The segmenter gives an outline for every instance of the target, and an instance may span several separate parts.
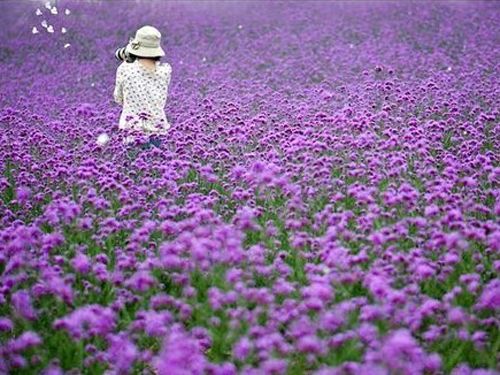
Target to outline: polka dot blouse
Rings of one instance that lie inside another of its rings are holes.
[[[155,70],[148,69],[137,60],[132,63],[123,62],[117,69],[116,76],[116,84],[114,92],[114,98],[117,103],[123,105],[123,109],[120,117],[119,124],[119,129],[126,129],[143,131],[147,133],[156,133],[161,134],[166,132],[171,127],[165,115],[164,107],[166,102],[171,75],[172,67],[167,63],[156,62]]]

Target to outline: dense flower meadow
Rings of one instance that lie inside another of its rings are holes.
[[[2,43],[0,50],[0,374],[235,374],[400,375],[425,374],[482,375],[499,373],[500,347],[500,206],[499,51],[500,8],[496,2],[365,2],[267,2],[61,1],[51,3],[1,1]],[[161,29],[168,61],[174,68],[166,112],[172,125],[160,148],[141,149],[142,137],[118,132],[119,108],[112,99],[117,62],[112,54],[144,23]]]

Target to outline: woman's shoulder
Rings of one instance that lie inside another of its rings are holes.
[[[127,72],[131,70],[133,67],[131,63],[123,62],[117,67],[117,72],[122,73],[122,74]]]
[[[161,71],[165,73],[170,74],[172,72],[172,68],[170,64],[167,62],[160,62],[158,66]]]

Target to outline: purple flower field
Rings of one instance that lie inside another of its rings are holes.
[[[0,7],[3,40],[0,51],[0,374],[215,374],[415,375],[420,374],[486,375],[500,373],[500,122],[500,5],[496,2],[397,2],[59,1],[47,5],[42,1],[2,1]],[[112,54],[144,23],[161,29],[166,60],[173,67],[166,112],[172,127],[162,138],[162,148],[141,149],[144,137],[127,144],[130,135],[118,130],[120,107],[112,101],[117,62]]]

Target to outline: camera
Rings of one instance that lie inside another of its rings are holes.
[[[119,61],[124,61],[128,63],[131,63],[135,61],[136,57],[126,52],[126,47],[122,47],[115,50],[115,58]]]

